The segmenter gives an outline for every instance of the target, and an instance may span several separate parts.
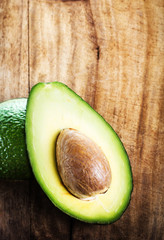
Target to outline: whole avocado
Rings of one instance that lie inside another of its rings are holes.
[[[0,179],[13,179],[17,180],[24,179],[28,179],[32,177],[32,173],[30,165],[26,148],[25,133],[25,120],[26,112],[27,98],[20,98],[18,99],[14,99],[10,100],[0,103]]]

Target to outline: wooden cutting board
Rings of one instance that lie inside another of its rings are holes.
[[[124,0],[91,0],[87,1],[35,0],[0,0],[0,100],[22,97],[27,97],[32,86],[38,82],[60,81],[67,84],[83,98],[111,124],[122,140],[129,156],[133,172],[134,188],[130,205],[120,220],[111,225],[97,225],[84,223],[70,218],[53,206],[34,180],[24,181],[0,181],[0,240],[37,240],[56,239],[89,240],[128,239],[132,240],[145,239],[164,239],[164,181],[163,176],[164,166],[163,162],[164,158],[163,146],[164,142],[164,0]]]

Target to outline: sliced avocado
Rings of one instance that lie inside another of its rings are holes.
[[[132,175],[129,160],[126,152],[118,136],[109,124],[97,112],[92,109],[90,105],[65,85],[58,82],[53,82],[51,83],[39,83],[33,87],[30,93],[27,106],[26,121],[26,133],[27,147],[33,172],[38,182],[51,201],[60,209],[69,215],[83,221],[93,223],[100,223],[102,224],[114,222],[123,214],[129,203],[132,190]],[[77,130],[95,142],[101,149],[109,162],[111,173],[111,181],[109,189],[104,193],[99,195],[95,198],[88,201],[78,198],[69,192],[62,182],[62,181],[57,168],[56,155],[56,143],[58,136],[63,129],[75,129]]]
[[[18,99],[14,99],[10,100],[0,103],[0,179],[29,179],[32,175],[31,167],[30,165],[26,148],[25,133],[25,120],[27,100],[26,98],[22,98]]]

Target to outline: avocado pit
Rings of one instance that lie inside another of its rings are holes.
[[[109,163],[104,154],[98,145],[92,140],[77,130],[69,128],[62,130],[59,135],[57,139],[56,146],[56,152],[57,166],[59,174],[64,185],[70,193],[80,199],[89,200],[93,199],[99,194],[105,193],[108,189],[110,185],[111,179],[111,173]]]

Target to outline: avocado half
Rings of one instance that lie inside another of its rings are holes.
[[[69,215],[73,217],[86,222],[103,224],[113,222],[119,219],[129,204],[132,190],[132,172],[127,154],[118,136],[109,124],[87,103],[80,97],[65,85],[59,82],[54,82],[50,83],[39,83],[33,87],[30,93],[27,105],[26,120],[25,129],[26,127],[26,135],[27,147],[33,172],[38,182],[51,201],[60,209]],[[109,162],[112,176],[111,184],[107,192],[99,195],[93,200],[87,201],[79,199],[71,194],[64,186],[58,173],[56,162],[55,144],[60,131],[66,128],[70,128],[77,129],[95,142],[101,148]]]

